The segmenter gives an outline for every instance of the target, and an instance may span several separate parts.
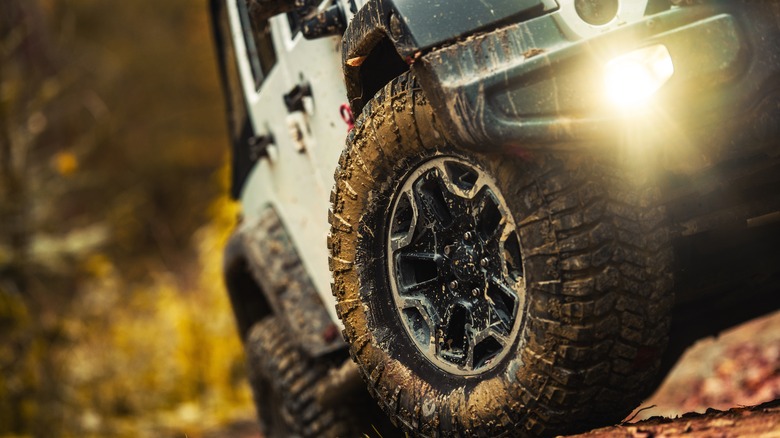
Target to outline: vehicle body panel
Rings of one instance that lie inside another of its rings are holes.
[[[770,83],[779,71],[777,39],[764,37],[777,32],[775,23],[750,14],[743,6],[703,5],[670,10],[588,39],[572,41],[558,24],[556,13],[509,26],[427,54],[414,67],[437,111],[444,120],[453,141],[479,148],[544,147],[611,138],[632,122],[624,113],[611,106],[604,100],[603,67],[612,58],[635,49],[656,44],[666,45],[676,63],[674,76],[657,95],[656,107],[663,111],[664,120],[651,113],[638,114],[632,127],[653,131],[672,121],[685,123],[686,135],[699,126],[730,118],[723,110],[740,113],[749,109],[766,92],[772,92]],[[763,128],[777,126],[777,114]]]
[[[338,321],[335,312],[335,302],[330,292],[326,242],[328,201],[333,173],[346,136],[346,125],[340,118],[338,106],[324,106],[329,103],[342,101],[345,93],[339,67],[340,53],[339,37],[332,37],[309,41],[291,33],[287,17],[282,14],[270,19],[271,33],[277,53],[277,62],[257,90],[249,61],[236,2],[229,0],[227,4],[231,24],[233,40],[250,122],[256,135],[271,135],[274,141],[254,166],[240,192],[243,215],[243,222],[239,232],[250,229],[256,225],[260,212],[269,205],[273,206],[287,230],[294,230],[289,235],[323,302],[333,321]],[[281,95],[303,81],[311,83],[312,95],[305,111],[288,112]]]
[[[493,25],[511,20],[521,21],[524,16],[537,16],[558,7],[555,1],[545,0],[498,0],[487,2],[468,0],[454,0],[444,3],[438,0],[386,0],[384,8],[389,14],[398,14],[400,27],[396,30],[391,26],[391,32],[398,34],[409,34],[412,46],[417,51],[448,43]]]

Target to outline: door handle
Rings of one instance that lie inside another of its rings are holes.
[[[309,82],[301,82],[286,94],[283,96],[284,102],[289,112],[292,113],[298,111],[305,112],[304,102],[304,98],[308,97],[311,98],[312,94],[311,87]]]
[[[268,156],[268,147],[272,144],[274,144],[274,138],[272,134],[269,133],[264,135],[254,135],[248,139],[249,153],[249,157],[251,161],[256,161],[265,156]]]

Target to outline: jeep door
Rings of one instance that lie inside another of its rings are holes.
[[[254,145],[257,161],[241,194],[245,218],[248,223],[267,205],[273,206],[282,220],[299,254],[333,319],[337,321],[329,283],[326,248],[328,199],[334,170],[346,136],[346,127],[339,115],[339,104],[346,101],[340,66],[340,38],[332,37],[310,41],[303,38],[292,15],[283,14],[258,22],[248,14],[245,0],[226,0],[236,49],[238,67],[250,120],[255,132]],[[290,101],[303,84],[308,84],[312,93],[301,93],[295,103]]]

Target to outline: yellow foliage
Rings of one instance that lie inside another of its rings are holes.
[[[185,282],[163,271],[151,272],[151,281],[145,286],[122,291],[120,274],[105,254],[94,254],[86,259],[82,268],[93,277],[76,307],[81,312],[63,324],[65,332],[77,341],[66,356],[67,403],[79,409],[73,415],[73,423],[63,436],[153,436],[165,430],[196,436],[204,429],[237,418],[251,418],[253,414],[251,396],[243,371],[243,352],[222,278],[221,265],[222,249],[232,229],[237,211],[236,204],[224,196],[214,201],[209,211],[213,220],[193,236],[199,272],[195,288],[182,289]]]
[[[9,325],[14,326],[18,324],[23,324],[28,320],[29,316],[26,308],[20,296],[16,294],[6,291],[0,287],[0,321],[5,325]]]
[[[114,268],[110,260],[106,254],[98,253],[89,256],[83,263],[83,268],[86,273],[92,277],[97,278],[106,278],[111,274]]]
[[[57,173],[63,176],[69,176],[75,173],[78,169],[79,163],[77,157],[73,153],[67,152],[58,152],[53,158],[53,166]]]
[[[215,199],[219,184],[227,193],[227,165],[220,170],[218,184],[203,177],[216,169],[228,144],[208,22],[207,8],[193,8],[191,0],[117,2],[33,0],[0,0],[11,25],[0,37],[4,124],[11,134],[13,190],[24,202],[5,196],[14,216],[0,219],[0,435],[76,437],[198,436],[201,430],[231,417],[252,418],[253,410],[243,374],[243,356],[220,271],[223,242],[233,226],[237,207],[225,196]],[[128,29],[144,29],[127,39]],[[212,220],[203,220],[206,205]]]
[[[4,425],[28,426],[33,423],[38,408],[34,399],[20,397],[38,388],[39,384],[35,370],[35,365],[42,358],[34,347],[41,342],[34,342],[33,348],[20,349],[18,346],[21,340],[29,336],[33,321],[20,295],[4,290],[0,284],[0,371],[0,405],[0,435],[4,430]]]

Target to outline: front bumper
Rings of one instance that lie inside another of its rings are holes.
[[[727,2],[672,9],[586,40],[570,40],[557,24],[554,15],[547,15],[470,38],[424,55],[413,67],[451,142],[483,150],[532,149],[543,147],[565,147],[585,142],[626,137],[625,129],[633,129],[632,138],[707,144],[706,162],[711,162],[748,144],[757,146],[777,137],[780,130],[780,7],[770,2]],[[603,82],[604,66],[611,58],[653,44],[664,44],[672,55],[675,74],[656,94],[652,108],[640,114],[627,115],[606,102]]]

